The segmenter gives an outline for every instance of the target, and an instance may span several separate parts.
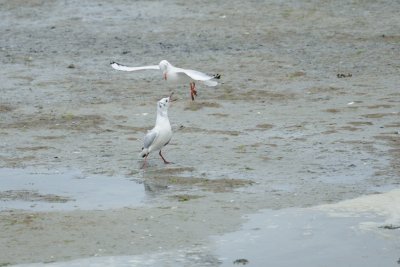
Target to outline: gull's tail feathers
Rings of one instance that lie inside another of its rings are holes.
[[[145,158],[149,153],[148,149],[146,148],[142,148],[142,151],[140,153],[140,157]]]

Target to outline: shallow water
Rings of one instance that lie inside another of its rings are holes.
[[[231,266],[236,259],[245,259],[249,262],[248,266],[396,266],[399,255],[400,244],[396,237],[386,238],[370,232],[363,232],[356,226],[366,218],[347,217],[343,218],[332,218],[321,212],[317,212],[304,209],[287,209],[276,211],[264,211],[258,214],[251,215],[241,231],[228,234],[216,238],[216,253],[222,262],[222,266]]]
[[[377,227],[372,231],[363,229],[359,226],[364,223],[374,221],[378,226],[385,216],[377,216],[372,213],[364,213],[350,216],[332,217],[328,212],[330,205],[320,210],[316,210],[312,208],[297,209],[293,208],[278,210],[264,210],[246,217],[247,221],[239,231],[212,237],[209,246],[196,246],[150,254],[128,256],[92,257],[70,261],[45,264],[40,263],[34,264],[18,265],[16,266],[35,267],[44,266],[51,267],[84,266],[240,266],[244,262],[246,266],[398,266],[400,243],[400,233],[395,230],[388,230]]]
[[[55,172],[50,171],[44,172],[38,172],[33,170],[21,169],[7,169],[0,169],[1,192],[0,190],[0,211],[19,209],[33,211],[48,211],[91,210],[119,208],[140,205],[144,203],[146,196],[144,185],[127,178],[115,176],[111,177],[96,175],[85,176],[81,172],[68,170],[69,171]]]

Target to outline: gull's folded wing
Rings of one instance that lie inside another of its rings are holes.
[[[156,139],[158,135],[158,133],[156,131],[152,130],[150,131],[145,135],[144,140],[144,148],[146,149],[150,147],[154,142]]]

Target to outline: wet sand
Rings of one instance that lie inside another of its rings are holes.
[[[211,250],[215,243],[211,237],[238,231],[248,219],[244,216],[266,209],[275,210],[306,208],[389,191],[399,186],[400,146],[399,37],[397,29],[400,19],[396,12],[400,6],[394,2],[272,2],[250,2],[230,1],[225,3],[174,1],[168,2],[82,1],[52,2],[36,1],[8,1],[0,3],[1,24],[0,57],[3,66],[0,70],[0,175],[0,265],[77,260],[97,256],[131,256],[191,249],[195,251]],[[188,85],[176,87],[165,84],[159,73],[147,72],[135,73],[117,72],[109,67],[110,61],[139,66],[158,63],[163,58],[175,65],[223,75],[220,84],[216,89],[198,85],[198,97],[194,103],[190,101]],[[140,170],[139,152],[144,133],[153,126],[155,119],[155,102],[172,91],[180,99],[171,106],[169,113],[174,133],[173,140],[162,152],[173,165],[164,165],[157,155],[151,155],[147,172]],[[199,253],[198,266],[207,262],[207,253]],[[181,260],[191,263],[190,252]],[[226,264],[217,259],[208,265]]]

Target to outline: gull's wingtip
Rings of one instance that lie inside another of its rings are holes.
[[[113,69],[120,70],[120,68],[122,65],[114,61],[110,62],[110,65]]]
[[[218,74],[213,75],[213,78],[218,79],[222,78],[221,77],[221,74],[220,74],[216,73]]]

